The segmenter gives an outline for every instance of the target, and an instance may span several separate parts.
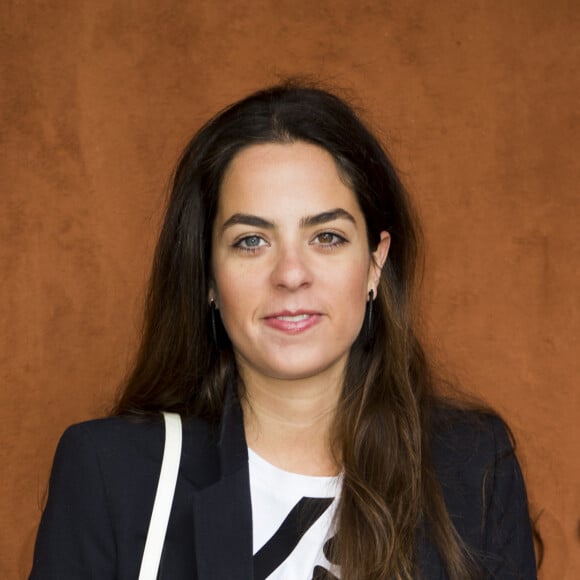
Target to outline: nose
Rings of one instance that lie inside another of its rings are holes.
[[[311,270],[307,262],[306,252],[301,248],[294,246],[285,246],[278,249],[273,269],[271,275],[272,282],[276,287],[294,291],[304,287],[310,286],[312,282],[312,275]]]

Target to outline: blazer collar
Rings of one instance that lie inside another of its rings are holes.
[[[197,576],[199,580],[249,580],[253,578],[253,547],[251,502],[247,448],[244,432],[242,411],[233,385],[229,384],[227,388],[217,447],[220,469],[219,478],[214,482],[193,494],[195,547],[197,567]]]

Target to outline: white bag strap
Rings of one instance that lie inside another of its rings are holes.
[[[163,457],[157,490],[152,512],[139,575],[139,580],[156,580],[162,553],[176,485],[181,457],[182,437],[182,428],[180,415],[175,413],[163,412],[165,424],[165,441]]]

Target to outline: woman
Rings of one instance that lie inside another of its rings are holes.
[[[170,579],[321,578],[365,579],[378,578],[535,578],[535,566],[524,483],[504,424],[492,414],[465,410],[437,398],[429,364],[414,332],[412,300],[419,243],[417,226],[407,195],[382,147],[346,104],[328,92],[288,84],[259,92],[226,109],[202,128],[187,147],[176,170],[171,198],[155,257],[141,347],[136,363],[111,417],[71,427],[63,436],[55,457],[48,501],[39,530],[32,578],[137,578],[163,457],[164,429],[160,411],[178,412],[183,420],[183,452],[158,577]]]

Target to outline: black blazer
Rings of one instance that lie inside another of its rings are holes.
[[[159,474],[164,444],[164,427],[161,419],[108,418],[71,426],[63,435],[56,451],[50,482],[48,501],[39,526],[31,580],[133,580],[137,578]],[[220,427],[214,433],[203,420],[189,418],[184,421],[181,465],[159,575],[162,580],[248,580],[254,578],[252,548],[252,521],[247,453],[240,407],[234,402],[227,405]],[[476,554],[485,578],[530,580],[536,578],[534,556],[524,483],[504,426],[499,419],[463,412],[438,410],[436,414],[437,426],[433,454],[448,510],[458,532]],[[422,579],[436,580],[448,578],[427,530],[418,533],[417,554]]]

